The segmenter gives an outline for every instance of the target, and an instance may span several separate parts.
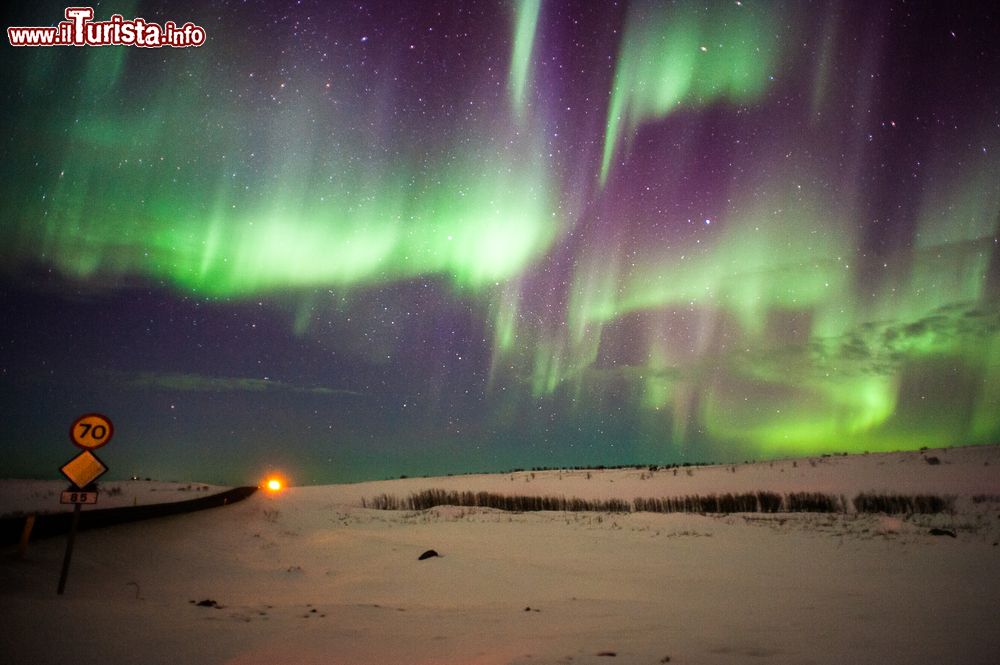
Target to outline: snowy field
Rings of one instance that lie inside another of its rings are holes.
[[[230,507],[80,533],[65,596],[55,594],[65,539],[34,542],[23,560],[8,546],[0,559],[0,658],[9,663],[361,664],[796,663],[913,663],[996,664],[1000,644],[1000,447],[805,459],[673,470],[554,471],[389,481],[262,492]],[[486,508],[441,507],[423,511],[376,511],[360,503],[382,493],[401,497],[426,488],[605,499],[753,491],[815,491],[851,497],[865,491],[954,495],[954,513],[929,515],[799,514],[508,513]],[[29,503],[10,488],[31,486],[3,481],[3,509],[12,513]],[[185,490],[173,493],[179,500],[206,494]],[[955,537],[930,535],[931,528],[948,529]],[[429,548],[442,556],[417,560]]]

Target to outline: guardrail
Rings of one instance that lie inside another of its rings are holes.
[[[257,491],[257,487],[239,487],[221,493],[189,500],[176,502],[83,511],[80,515],[79,529],[84,530],[198,511],[223,506],[243,500]],[[42,514],[37,515],[31,534],[32,540],[68,533],[72,519],[72,512],[64,513]],[[21,538],[27,516],[20,516],[0,519],[0,544],[6,545],[18,543]]]

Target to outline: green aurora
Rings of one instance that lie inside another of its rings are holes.
[[[543,436],[535,411],[558,413],[562,428],[538,448],[537,463],[569,463],[582,452],[565,447],[574,430],[591,429],[586,441],[599,441],[605,413],[626,461],[667,461],[689,458],[732,459],[996,442],[1000,433],[1000,147],[995,109],[979,111],[974,100],[954,110],[955,122],[927,124],[944,92],[925,89],[919,99],[891,97],[855,75],[854,64],[884,75],[901,66],[873,37],[849,37],[850,18],[829,13],[813,18],[766,3],[632,3],[621,15],[587,19],[592,35],[619,21],[620,34],[577,46],[549,2],[524,0],[496,10],[502,25],[462,62],[427,73],[440,54],[409,58],[410,36],[382,35],[383,53],[345,23],[329,28],[347,48],[274,50],[270,62],[223,20],[205,16],[210,41],[202,48],[153,54],[126,48],[8,51],[8,128],[1,188],[8,209],[0,234],[5,277],[11,284],[40,267],[93,292],[121,294],[136,283],[153,284],[171,298],[201,299],[223,309],[258,302],[287,315],[288,344],[354,345],[348,339],[324,339],[323,320],[355,316],[375,294],[429,284],[480,320],[486,354],[477,372],[485,406],[478,416],[485,448]],[[147,370],[120,382],[154,391],[264,392],[257,380],[221,368],[216,378],[156,380]],[[607,53],[567,60],[568,79],[587,91],[554,93],[559,42]],[[393,342],[389,354],[421,353],[419,346]],[[1000,91],[995,71],[975,89]],[[902,140],[904,130],[925,138]]]

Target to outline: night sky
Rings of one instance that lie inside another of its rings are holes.
[[[208,33],[200,49],[14,48],[4,41],[2,56],[3,131],[0,135],[0,405],[0,476],[53,477],[74,452],[66,433],[75,415],[100,410],[115,420],[116,436],[99,454],[117,476],[252,484],[272,468],[301,484],[550,466],[721,461],[1000,442],[1000,8],[992,2],[537,2],[300,2],[100,3],[95,16],[197,23]],[[7,14],[6,25],[55,25],[66,5],[39,1]]]

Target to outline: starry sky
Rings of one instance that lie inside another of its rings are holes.
[[[50,477],[75,453],[66,433],[75,415],[98,410],[115,420],[116,436],[99,454],[117,476],[252,484],[271,469],[300,484],[549,466],[718,461],[990,443],[1000,438],[1000,11],[988,2],[604,2],[561,0],[376,2],[106,2],[94,5],[96,16],[197,23],[207,31],[204,47],[183,49],[3,47],[0,152],[0,394],[5,424],[0,437],[0,475]],[[6,25],[54,25],[66,5],[38,1],[8,13]]]

